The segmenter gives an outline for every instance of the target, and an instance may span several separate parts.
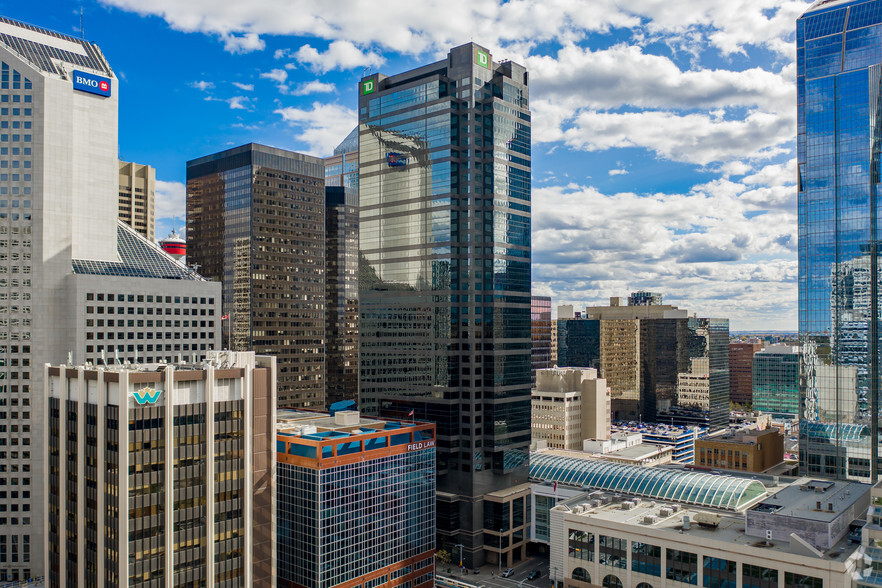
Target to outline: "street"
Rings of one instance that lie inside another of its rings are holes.
[[[509,579],[500,577],[498,566],[488,564],[482,567],[479,574],[474,574],[472,570],[466,570],[467,574],[462,574],[460,570],[454,567],[450,575],[446,573],[447,566],[438,564],[439,575],[476,585],[482,585],[488,588],[514,588],[519,586],[537,588],[547,588],[551,586],[552,579],[549,575],[549,562],[547,558],[539,556],[517,563],[514,567],[515,571]],[[527,581],[526,576],[534,569],[540,570],[541,574],[536,580]]]

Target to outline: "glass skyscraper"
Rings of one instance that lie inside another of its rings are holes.
[[[439,547],[463,554],[463,564],[471,566],[501,558],[506,564],[527,552],[522,493],[506,490],[527,483],[530,434],[531,301],[530,194],[531,149],[527,70],[512,62],[494,63],[488,50],[471,43],[452,49],[445,60],[394,76],[376,74],[363,78],[359,87],[360,322],[361,406],[366,413],[427,419],[437,423],[438,522]]]
[[[804,422],[800,427],[800,464],[803,474],[872,481],[878,480],[879,452],[879,345],[878,322],[879,312],[878,229],[882,125],[882,1],[819,0],[797,20],[799,258],[799,332],[803,349],[801,395]]]

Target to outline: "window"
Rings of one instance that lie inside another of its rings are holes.
[[[697,585],[698,570],[696,554],[677,550],[667,549],[666,552],[667,565],[666,574],[667,579],[681,582],[689,584]]]
[[[743,588],[777,588],[778,584],[778,570],[747,564],[743,564],[742,573],[742,584]]]
[[[737,584],[737,566],[736,562],[719,558],[707,557],[703,557],[703,586],[706,588],[736,588]]]
[[[661,577],[661,551],[660,547],[635,541],[632,544],[632,564],[631,569],[636,572]]]

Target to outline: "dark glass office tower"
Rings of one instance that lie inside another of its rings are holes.
[[[816,1],[797,21],[799,280],[799,332],[803,350],[801,395],[803,419],[800,429],[800,466],[803,474],[877,482],[879,463],[879,233],[880,150],[882,146],[882,1]]]
[[[325,406],[344,400],[358,401],[359,380],[358,367],[358,327],[359,323],[358,282],[358,220],[357,193],[356,189],[340,186],[325,186],[326,270],[326,320],[325,341],[326,371]]]
[[[457,553],[462,544],[464,563],[470,566],[500,558],[505,564],[525,555],[528,514],[524,504],[530,436],[530,261],[530,113],[528,109],[528,75],[524,67],[511,62],[494,63],[488,50],[472,43],[452,49],[445,60],[394,76],[375,74],[361,80],[359,95],[360,298],[361,406],[368,413],[427,419],[437,423],[438,519],[439,546]]]
[[[535,386],[535,374],[537,369],[546,369],[552,367],[552,330],[551,307],[551,298],[543,296],[531,296],[531,385]]]
[[[708,424],[715,429],[728,427],[729,421],[729,319],[689,317],[688,322],[688,338],[687,342],[689,362],[706,358],[708,364],[709,384],[709,401]]]
[[[322,408],[324,403],[325,247],[325,224],[324,162],[319,158],[256,144],[249,144],[187,162],[187,221],[188,261],[197,265],[204,276],[222,282],[223,286],[224,340],[232,350],[251,350],[278,358],[278,402],[280,407]]]
[[[601,368],[600,361],[601,354],[600,349],[600,321],[588,319],[577,318],[575,319],[557,319],[558,334],[557,365],[563,367]]]

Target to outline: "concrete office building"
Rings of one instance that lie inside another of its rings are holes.
[[[584,439],[608,439],[610,434],[610,399],[605,380],[597,377],[597,371],[593,369],[565,368],[537,369],[536,387],[532,391],[531,405],[532,411],[531,417],[532,439],[533,443],[545,441],[549,448],[580,450]]]
[[[385,420],[361,417],[357,411],[340,411],[330,415],[316,412],[281,410],[279,414],[276,434],[278,452],[276,520],[278,525],[278,586],[286,588],[310,588],[395,586],[425,588],[435,586],[435,427],[432,423]]]
[[[232,336],[228,346],[235,350],[249,350],[276,357],[278,361],[279,406],[320,408],[324,405],[325,261],[325,218],[324,163],[321,159],[284,150],[255,144],[248,144],[187,162],[187,219],[188,261],[198,265],[205,276],[222,283],[223,312],[231,317],[224,336]]]
[[[42,534],[49,549],[45,555],[48,587],[79,586],[274,586],[275,524],[273,510],[275,359],[250,353],[213,352],[204,363],[132,367],[45,366],[46,384],[42,409],[49,415],[44,447],[47,516]]]
[[[695,467],[703,469],[725,469],[756,473],[762,473],[782,464],[784,457],[784,438],[777,429],[743,429],[716,436],[695,440]]]
[[[651,467],[673,462],[673,446],[643,443],[641,434],[618,433],[605,440],[587,439],[583,442],[582,451],[589,454],[593,459],[624,464]]]
[[[470,567],[499,559],[499,544],[525,545],[525,535],[506,518],[524,500],[519,491],[510,491],[526,482],[530,439],[530,265],[530,125],[528,73],[522,66],[509,61],[495,62],[487,49],[472,43],[453,48],[443,60],[393,76],[376,73],[362,79],[359,86],[360,307],[361,403],[368,415],[409,415],[437,423],[438,517],[439,549],[462,544],[464,564]],[[522,548],[504,552],[520,557]]]
[[[762,342],[737,342],[729,344],[730,402],[742,405],[750,405],[752,401],[753,385],[752,375],[754,354],[762,349]]]
[[[560,503],[550,510],[550,570],[567,588],[612,587],[737,586],[798,588],[847,587],[864,567],[863,550],[849,539],[852,522],[865,514],[869,501],[869,488],[862,484],[804,479],[779,487],[766,489],[761,483],[748,479],[683,472],[664,472],[659,468],[651,468],[645,474],[607,483],[619,496],[604,492],[588,492]],[[657,484],[659,475],[671,476],[667,483]],[[610,480],[608,473],[600,481]]]
[[[0,544],[30,544],[29,554],[0,562],[0,574],[11,580],[44,575],[44,485],[38,477],[44,466],[40,445],[45,436],[42,406],[43,365],[72,359],[73,363],[144,359],[149,344],[159,356],[157,339],[162,336],[162,358],[205,353],[217,344],[213,299],[220,297],[215,287],[159,251],[155,246],[119,221],[118,81],[99,48],[88,41],[0,17],[0,158],[8,165],[0,174],[0,327],[0,423],[0,459],[8,469],[0,475]],[[146,296],[159,297],[170,315],[152,328],[146,328]],[[199,325],[183,327],[185,313],[199,313]]]
[[[800,351],[798,346],[784,345],[769,345],[754,356],[753,369],[753,406],[755,410],[772,413],[773,417],[791,417],[800,415],[799,389]]]
[[[551,297],[531,296],[531,380],[534,386],[536,382],[536,370],[553,368],[551,347],[552,343]]]
[[[880,180],[874,170],[878,154],[868,147],[877,137],[878,70],[882,62],[882,50],[879,45],[882,16],[879,1],[817,1],[810,5],[796,22],[798,193],[799,231],[799,342],[803,353],[801,406],[807,426],[800,424],[800,469],[804,474],[878,481],[880,464],[879,381],[880,352],[879,337],[880,296],[878,262],[877,196]],[[855,442],[844,430],[863,428],[863,442]]]
[[[151,242],[155,239],[155,169],[148,165],[119,161],[119,218]]]
[[[613,435],[623,433],[641,434],[643,443],[673,447],[673,461],[677,463],[689,464],[693,463],[695,453],[695,441],[707,435],[707,428],[658,424],[640,424],[627,425],[613,425]]]

